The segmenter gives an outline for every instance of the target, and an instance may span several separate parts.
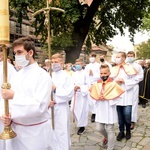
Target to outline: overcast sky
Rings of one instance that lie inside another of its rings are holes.
[[[128,51],[134,50],[133,45],[133,43],[130,41],[129,34],[128,30],[125,30],[125,36],[121,36],[120,34],[116,36],[112,39],[112,41],[107,43],[108,45],[112,45],[114,48],[115,49],[123,50],[127,52]],[[138,32],[135,34],[134,41],[135,46],[136,45],[141,43],[142,42],[146,41],[150,38],[150,34],[149,36],[148,33],[143,34]]]

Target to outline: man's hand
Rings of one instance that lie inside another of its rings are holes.
[[[14,95],[14,91],[10,89],[3,89],[1,90],[2,98],[8,100],[9,99],[13,99]]]
[[[120,84],[124,83],[124,79],[120,78],[119,77],[116,81],[116,83]]]
[[[76,91],[81,88],[79,86],[75,86],[74,89],[74,91]]]
[[[56,87],[53,83],[52,88],[53,92],[56,88]]]
[[[93,73],[91,69],[89,72],[90,77],[91,76],[93,76]]]
[[[98,99],[101,100],[103,100],[104,99],[104,95],[100,95]]]
[[[55,107],[53,106],[57,103],[54,101],[50,100],[48,108],[51,107]]]
[[[5,126],[9,126],[11,123],[11,115],[7,116],[5,115],[3,115],[0,117],[4,125]]]

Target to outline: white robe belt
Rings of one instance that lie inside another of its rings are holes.
[[[26,125],[12,121],[14,124],[24,126],[34,126],[42,124],[48,121],[49,120],[45,120],[45,121],[33,124]]]

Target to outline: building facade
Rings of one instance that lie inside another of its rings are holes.
[[[39,63],[43,63],[43,62],[46,57],[46,51],[41,49],[40,37],[36,37],[34,34],[35,30],[33,26],[32,28],[32,25],[33,20],[32,13],[34,12],[30,11],[28,13],[28,17],[30,18],[28,18],[25,16],[23,16],[22,21],[22,23],[18,23],[17,18],[16,20],[16,16],[15,18],[17,12],[13,10],[11,10],[10,25],[10,43],[11,43],[15,40],[22,37],[27,36],[31,36],[34,40],[36,48],[36,50],[37,56],[36,54],[35,58]],[[13,53],[11,50],[11,57],[13,57]]]

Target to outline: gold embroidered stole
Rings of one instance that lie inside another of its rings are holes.
[[[124,93],[124,91],[120,85],[119,85],[110,78],[108,78],[108,80],[104,82],[101,80],[100,80],[96,83],[91,86],[90,91],[90,96],[95,100],[100,100],[99,98],[102,94],[104,98],[104,99],[101,100],[112,100],[118,97],[123,93]]]
[[[120,68],[123,68],[124,72],[128,75],[136,75],[137,73],[136,69],[132,67],[132,66],[128,64],[123,64],[125,65],[118,65],[111,68],[111,73],[110,77],[116,77],[119,73]]]

